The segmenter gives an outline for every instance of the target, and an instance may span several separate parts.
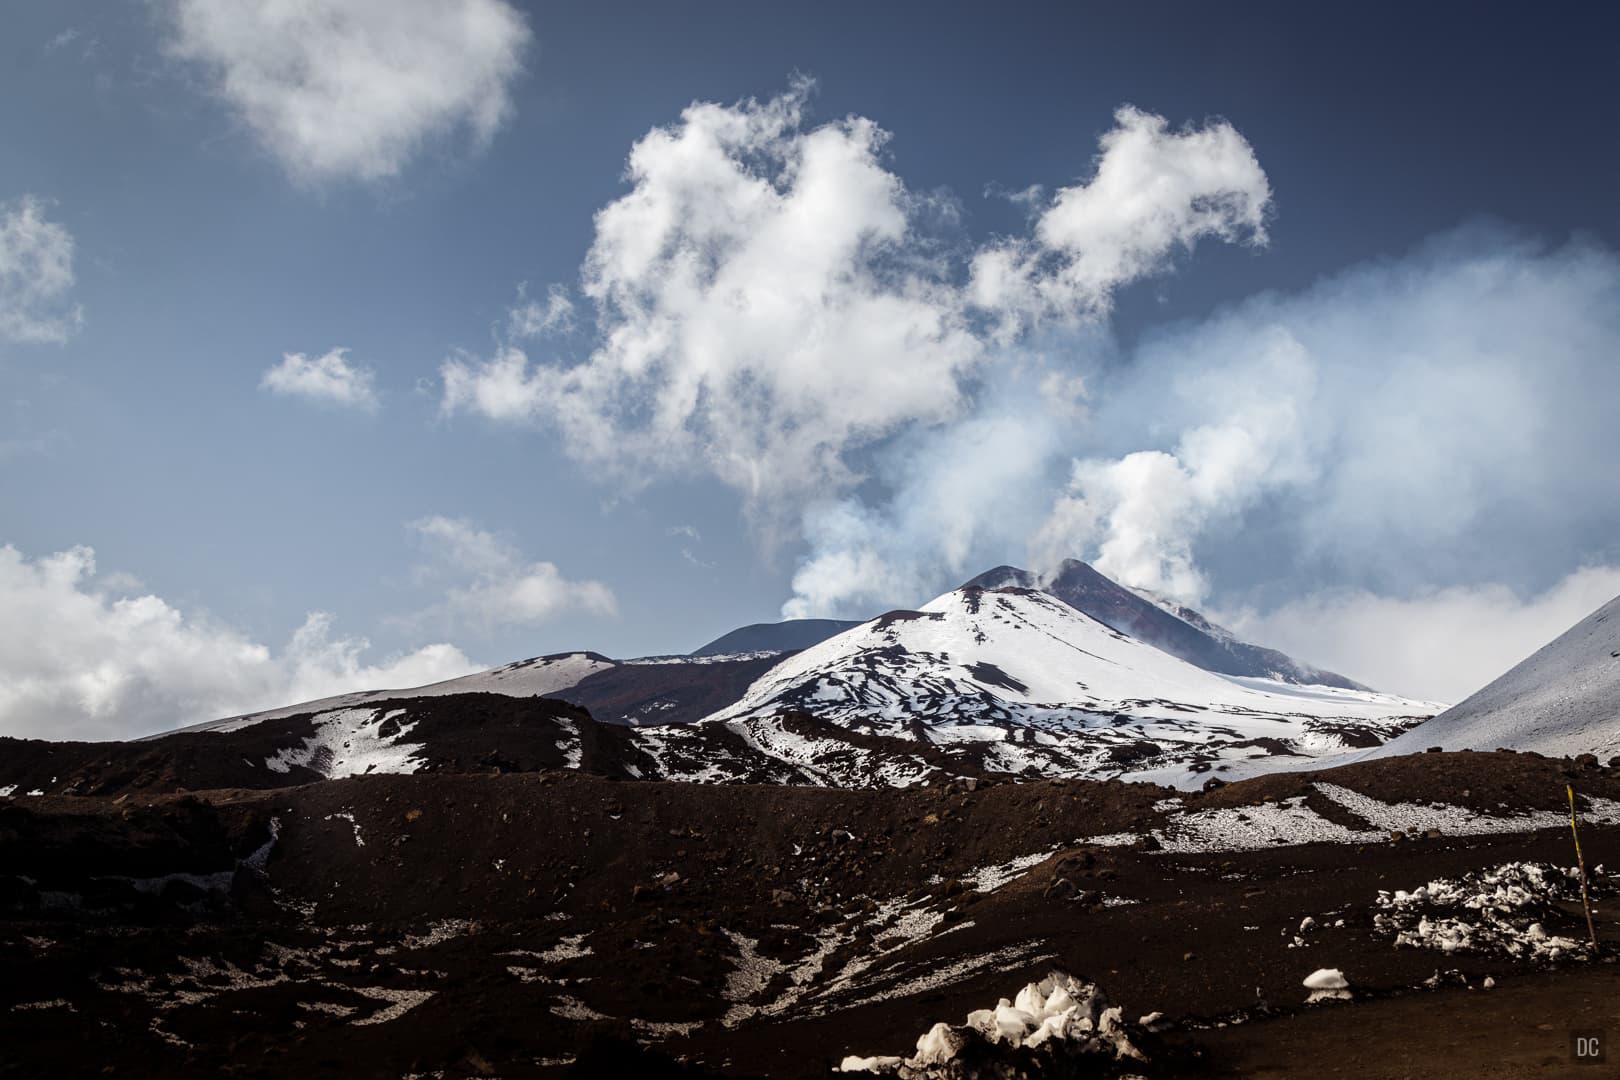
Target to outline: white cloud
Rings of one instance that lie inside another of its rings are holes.
[[[204,616],[187,615],[155,595],[120,595],[132,581],[95,577],[94,551],[82,546],[30,561],[11,545],[0,546],[0,659],[0,733],[26,737],[95,739],[137,736],[204,720],[361,689],[410,687],[470,673],[480,668],[452,645],[436,644],[371,665],[361,660],[369,645],[364,639],[330,637],[331,616],[312,612],[280,653]]]
[[[1294,295],[1258,297],[1204,322],[1176,326],[1116,363],[1102,364],[1085,338],[1063,338],[1096,369],[1055,375],[1026,360],[1041,400],[999,400],[981,392],[971,412],[919,439],[896,440],[877,496],[811,505],[805,517],[808,551],[795,578],[789,614],[856,614],[882,604],[913,603],[993,562],[1029,560],[1037,570],[1068,556],[1087,558],[1112,576],[1193,602],[1268,607],[1331,582],[1395,599],[1491,581],[1537,595],[1582,562],[1613,564],[1620,527],[1620,488],[1608,479],[1620,454],[1620,430],[1609,415],[1620,391],[1620,257],[1580,243],[1552,250],[1499,231],[1471,230],[1437,240],[1406,257],[1361,267]],[[975,426],[1002,416],[1011,434],[969,462],[953,461],[950,448],[971,445]]]
[[[1292,337],[1278,335],[1241,359],[1241,367],[1215,373],[1197,370],[1181,373],[1168,389],[1174,398],[1195,403],[1212,420],[1181,432],[1173,452],[1144,449],[1115,460],[1091,458],[1075,461],[1068,491],[1059,498],[1031,546],[1036,562],[1045,569],[1080,551],[1091,553],[1095,568],[1113,578],[1197,605],[1208,586],[1193,557],[1193,541],[1215,522],[1236,519],[1269,489],[1310,481],[1316,466],[1306,451],[1302,415],[1314,398],[1316,372],[1310,357]]]
[[[809,548],[792,579],[794,595],[782,608],[783,617],[865,617],[889,607],[913,605],[1009,557],[1035,526],[1051,490],[1045,480],[1067,424],[1061,411],[1047,412],[1014,381],[980,404],[976,414],[949,425],[904,436],[882,455],[878,472],[889,498],[869,501],[853,496],[811,504],[804,516],[804,532]]]
[[[1164,118],[1126,105],[1115,113],[1116,126],[1103,136],[1092,179],[1061,190],[1037,213],[1033,237],[1011,239],[982,249],[973,259],[971,292],[976,305],[1001,316],[1000,336],[1007,338],[1048,317],[1067,322],[1106,313],[1119,286],[1164,270],[1177,251],[1191,251],[1202,238],[1265,243],[1264,216],[1270,202],[1269,183],[1249,143],[1226,121],[1172,132]],[[1030,188],[1016,197],[1033,208],[1041,206],[1042,192]]]
[[[285,353],[281,362],[266,370],[259,386],[278,395],[302,397],[311,400],[374,412],[380,405],[374,386],[374,373],[371,369],[353,364],[347,358],[348,348],[335,348],[313,359],[302,353]]]
[[[71,44],[82,36],[82,32],[77,27],[68,27],[48,40],[45,47],[45,52],[50,53],[66,47]]]
[[[1036,240],[996,245],[1020,285],[991,288],[977,263],[970,297],[967,262],[935,226],[951,209],[942,199],[913,194],[885,162],[889,135],[866,117],[851,116],[815,127],[804,121],[811,84],[800,80],[782,97],[727,106],[693,103],[674,125],[651,131],[632,148],[626,175],[632,190],[597,213],[595,240],[582,269],[583,294],[594,307],[599,346],[585,361],[571,366],[532,359],[509,342],[487,358],[457,353],[442,366],[445,413],[468,410],[502,421],[536,420],[560,428],[569,452],[625,483],[644,483],[662,471],[707,471],[738,491],[769,539],[794,529],[797,515],[845,496],[863,477],[858,455],[905,432],[952,423],[965,415],[990,365],[1005,365],[1011,350],[992,349],[986,333],[1033,318],[1029,289],[1072,314],[1083,287],[1089,308],[1102,308],[1111,289],[1164,265],[1170,249],[1206,236],[1259,239],[1267,187],[1246,143],[1228,124],[1172,133],[1162,119],[1127,109],[1103,143],[1095,181],[1059,192],[1038,218]],[[1126,223],[1105,228],[1100,219],[1124,214]],[[827,553],[826,568],[847,563]]]
[[[1421,699],[1454,703],[1480,689],[1620,593],[1620,566],[1595,566],[1576,570],[1544,592],[1526,597],[1499,583],[1424,591],[1409,597],[1381,596],[1365,590],[1334,591],[1306,596],[1265,614],[1250,610],[1220,615],[1221,621],[1246,639],[1262,642],[1345,673],[1376,688]]]
[[[246,4],[228,0],[168,0],[172,54],[205,70],[212,92],[233,110],[294,179],[310,183],[344,179],[372,181],[395,176],[429,143],[464,130],[479,148],[488,142],[511,111],[511,90],[531,35],[524,17],[504,0],[284,0]]]
[[[63,343],[83,325],[82,308],[67,299],[76,279],[73,268],[74,240],[65,227],[46,219],[44,201],[30,194],[0,205],[0,341],[30,344]]]
[[[593,580],[567,580],[553,563],[527,560],[512,544],[463,520],[436,516],[413,521],[408,526],[428,547],[437,565],[423,568],[423,577],[446,576],[460,582],[447,588],[444,603],[423,616],[445,615],[460,623],[484,629],[539,623],[564,612],[577,611],[598,615],[613,615],[618,608],[611,588]]]
[[[1620,429],[1611,416],[1620,388],[1620,257],[1578,244],[1550,250],[1501,232],[1468,231],[1439,240],[1406,258],[1362,267],[1296,295],[1259,297],[1204,323],[1176,328],[1147,344],[1090,398],[1093,435],[1107,450],[1081,458],[1038,550],[1086,557],[1127,582],[1197,598],[1203,582],[1200,559],[1222,566],[1226,589],[1256,587],[1289,575],[1296,590],[1327,579],[1399,597],[1427,588],[1495,581],[1536,592],[1582,561],[1612,561],[1620,513],[1620,486],[1612,482],[1613,462],[1620,459]]]
[[[716,564],[701,558],[696,554],[696,547],[702,543],[702,536],[698,527],[688,524],[668,527],[665,531],[667,536],[683,538],[678,547],[682,558],[692,565],[702,569],[713,569]]]
[[[525,287],[520,285],[518,302],[509,310],[506,330],[509,336],[519,339],[534,338],[571,331],[574,326],[575,306],[564,287],[554,284],[549,287],[544,301],[527,296]]]
[[[500,420],[533,418],[557,425],[576,457],[614,471],[619,479],[659,470],[706,469],[745,495],[753,508],[773,508],[853,480],[843,451],[885,437],[907,424],[947,419],[962,404],[961,378],[979,359],[980,344],[966,326],[957,291],[919,249],[912,231],[922,204],[881,162],[888,135],[867,119],[852,117],[807,130],[801,120],[810,86],[803,82],[782,97],[733,105],[693,104],[672,127],[655,129],[634,145],[626,171],[632,190],[597,213],[595,240],[583,266],[583,292],[595,308],[600,347],[572,368],[530,361],[511,346],[487,360],[460,355],[444,364],[445,410],[469,409]]]

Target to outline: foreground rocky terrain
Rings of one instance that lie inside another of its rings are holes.
[[[1619,909],[1620,770],[1517,753],[1433,753],[1260,778],[1195,792],[1111,781],[944,777],[902,790],[674,783],[629,779],[605,730],[561,705],[529,722],[542,735],[523,757],[522,724],[478,696],[445,698],[410,734],[428,749],[417,772],[330,777],[343,746],[319,746],[282,772],[179,755],[115,775],[123,750],[75,758],[80,792],[0,799],[0,1075],[715,1075],[822,1076],[848,1058],[906,1057],[936,1022],[956,1023],[1056,971],[1101,988],[1145,1059],[1070,1061],[1068,1075],[1563,1076],[1573,1027],[1620,1029]],[[1577,785],[1603,948],[1591,955],[1571,867],[1565,784]],[[1320,968],[1342,970],[1353,998],[1308,1006],[1302,981]],[[579,761],[555,760],[554,727],[577,727]]]

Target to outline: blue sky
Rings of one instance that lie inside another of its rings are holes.
[[[791,614],[858,615],[921,602],[990,565],[1082,555],[1122,578],[1194,601],[1248,635],[1393,691],[1443,699],[1461,696],[1620,590],[1620,485],[1615,484],[1620,217],[1603,15],[1531,21],[1510,8],[1080,7],[546,5],[299,1],[281,21],[209,0],[121,6],[64,2],[7,11],[0,96],[0,559],[0,733],[109,736],[378,681],[423,679],[569,647],[622,655],[688,650],[737,625]]]

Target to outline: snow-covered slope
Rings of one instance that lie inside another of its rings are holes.
[[[565,691],[592,675],[616,667],[615,661],[591,652],[574,652],[549,655],[517,662],[481,672],[416,688],[356,692],[194,725],[179,730],[226,733],[268,720],[343,709],[392,698],[416,698],[468,693],[487,692],[516,697],[542,697]]]
[[[1124,588],[1082,561],[1069,559],[1046,578],[1012,566],[999,566],[972,579],[966,586],[1037,588],[1111,627],[1199,667],[1220,674],[1262,678],[1307,685],[1324,685],[1353,690],[1369,689],[1347,678],[1295,659],[1279,651],[1245,642],[1193,609],[1149,591]]]
[[[1416,752],[1429,748],[1491,750],[1500,747],[1566,757],[1591,752],[1605,760],[1620,753],[1620,600],[1618,596],[1480,691],[1369,756]]]
[[[1198,783],[1213,770],[1236,776],[1289,764],[1276,758],[1304,758],[1381,744],[1439,707],[1360,690],[1216,675],[1114,629],[1039,590],[967,588],[943,595],[918,611],[889,613],[788,658],[763,675],[736,704],[705,719],[722,725],[799,711],[867,734],[922,741],[947,750],[969,746],[994,771],[1049,775],[1120,775],[1186,785]]]

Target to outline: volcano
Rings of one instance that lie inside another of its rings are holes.
[[[1218,674],[1260,678],[1303,685],[1320,685],[1360,691],[1368,688],[1340,674],[1323,670],[1273,649],[1244,642],[1197,611],[1161,595],[1120,585],[1080,560],[1067,559],[1049,576],[1042,577],[1014,566],[999,566],[966,582],[966,587],[1015,587],[1040,589],[1096,620],[1192,664]]]

